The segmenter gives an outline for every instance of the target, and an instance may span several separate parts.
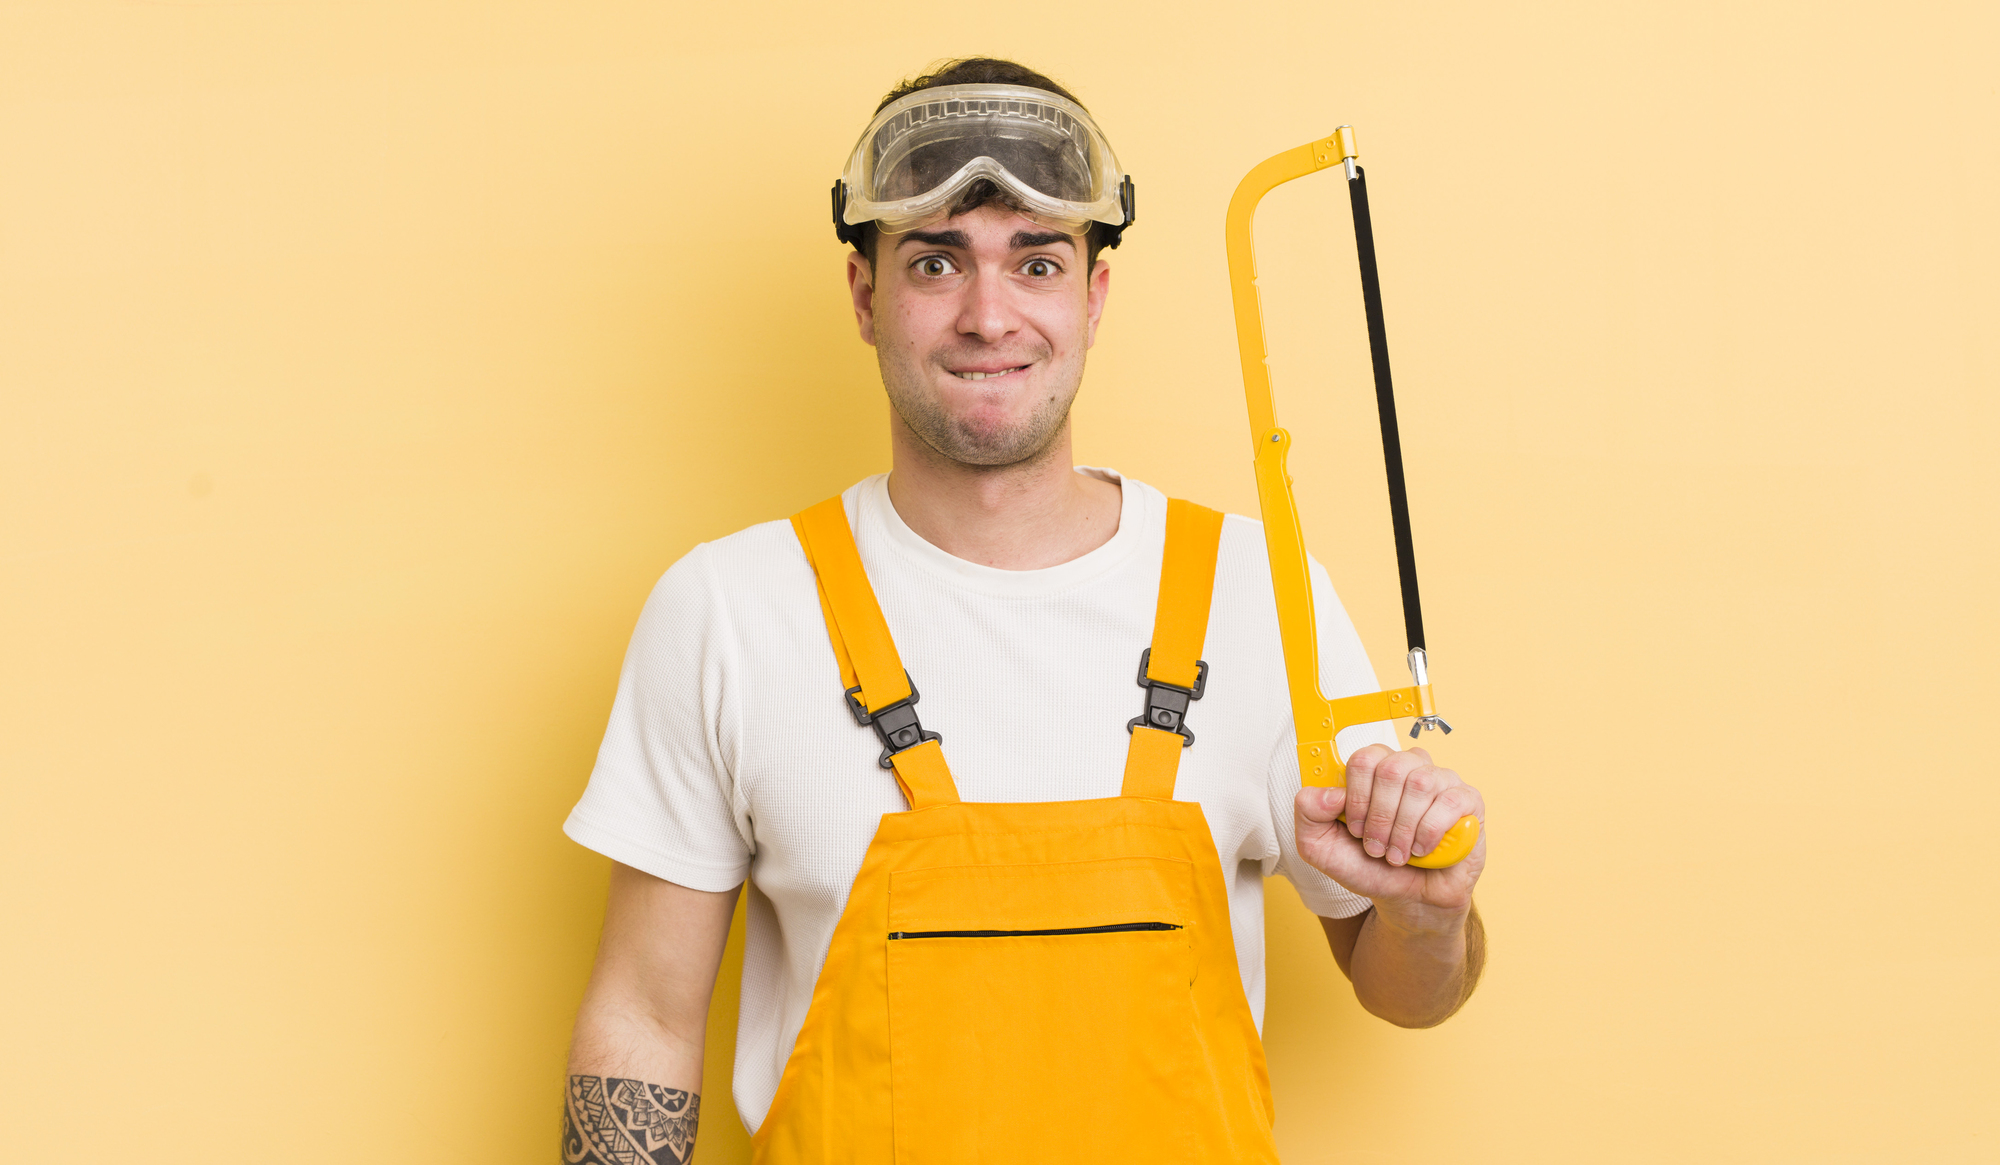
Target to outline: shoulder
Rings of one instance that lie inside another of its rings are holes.
[[[1220,555],[1231,560],[1244,560],[1254,564],[1266,578],[1269,574],[1263,523],[1258,519],[1225,512],[1222,533]]]
[[[1264,522],[1259,519],[1225,511],[1217,567],[1218,586],[1228,583],[1268,594],[1273,590],[1271,566]],[[1331,597],[1331,583],[1324,564],[1308,551],[1307,562],[1317,602]]]
[[[661,581],[661,587],[705,585],[727,596],[751,595],[775,585],[811,584],[812,568],[789,516],[750,526],[718,539],[698,544],[670,567]],[[856,524],[860,507],[871,486],[879,491],[885,475],[876,475],[849,486],[840,493],[851,528]]]
[[[1260,520],[1224,510],[1217,560],[1217,586],[1246,587],[1267,593],[1271,590],[1270,571],[1263,524]]]
[[[1245,587],[1267,593],[1271,590],[1270,571],[1265,546],[1264,525],[1260,520],[1222,510],[1223,520],[1217,563],[1217,586]],[[1164,532],[1169,499],[1166,493],[1144,482],[1106,470],[1079,466],[1080,471],[1105,476],[1116,476],[1126,490],[1133,491],[1135,506],[1128,508],[1128,512],[1137,514],[1148,526]],[[1204,506],[1200,499],[1188,498],[1182,500]]]
[[[790,519],[786,518],[759,523],[713,541],[699,544],[686,558],[701,557],[701,568],[726,587],[732,584],[753,582],[775,572],[810,571],[809,565]]]
[[[647,606],[711,601],[755,589],[787,574],[803,572],[809,580],[810,570],[789,519],[760,523],[719,539],[695,545],[669,567],[655,585]]]
[[[724,643],[759,638],[754,629],[789,620],[800,607],[817,617],[819,610],[811,566],[788,518],[763,522],[694,546],[668,568],[652,588],[639,619],[638,639],[650,641],[665,637],[681,641],[697,631],[703,640],[720,634]]]

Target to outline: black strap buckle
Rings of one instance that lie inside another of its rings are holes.
[[[1136,682],[1148,691],[1144,713],[1128,722],[1128,733],[1140,726],[1178,733],[1183,737],[1182,748],[1190,747],[1196,738],[1184,721],[1190,702],[1203,698],[1209,665],[1204,661],[1197,661],[1197,679],[1192,689],[1148,679],[1147,673],[1150,657],[1150,647],[1142,651]]]
[[[1123,232],[1136,221],[1136,194],[1134,182],[1128,174],[1122,181],[1119,192],[1123,221],[1114,226],[1109,224],[1096,224],[1096,229],[1100,229],[1104,248],[1115,248],[1121,243]]]
[[[859,247],[862,237],[862,226],[858,224],[847,224],[844,218],[844,211],[847,200],[846,188],[844,179],[836,179],[833,184],[831,194],[833,224],[840,242]]]
[[[884,746],[879,763],[883,769],[893,769],[892,756],[927,741],[941,741],[941,734],[923,729],[913,706],[921,698],[918,689],[905,671],[911,695],[871,712],[864,707],[859,697],[862,689],[859,685],[845,690],[845,700],[858,725],[872,727]]]

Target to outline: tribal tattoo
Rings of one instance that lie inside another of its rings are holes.
[[[569,1077],[561,1156],[565,1165],[684,1165],[691,1160],[699,1116],[700,1096],[692,1092],[665,1088],[634,1079],[578,1075]]]

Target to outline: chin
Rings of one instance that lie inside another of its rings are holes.
[[[1004,423],[977,423],[967,419],[957,419],[951,426],[951,437],[943,451],[954,460],[969,465],[997,467],[1017,464],[1034,459],[1049,447],[1060,425],[1046,426],[1038,423],[1039,418],[1031,415],[1010,419]]]

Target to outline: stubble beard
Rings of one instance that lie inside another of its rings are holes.
[[[1021,421],[996,429],[982,429],[952,414],[930,388],[928,378],[938,366],[926,363],[916,368],[893,367],[885,351],[878,346],[878,362],[890,402],[902,424],[925,446],[938,456],[964,467],[995,469],[1034,463],[1046,457],[1063,431],[1083,374],[1083,355],[1064,365],[1043,364],[1051,381],[1029,415]],[[1038,354],[1040,361],[1047,361],[1047,352]]]

